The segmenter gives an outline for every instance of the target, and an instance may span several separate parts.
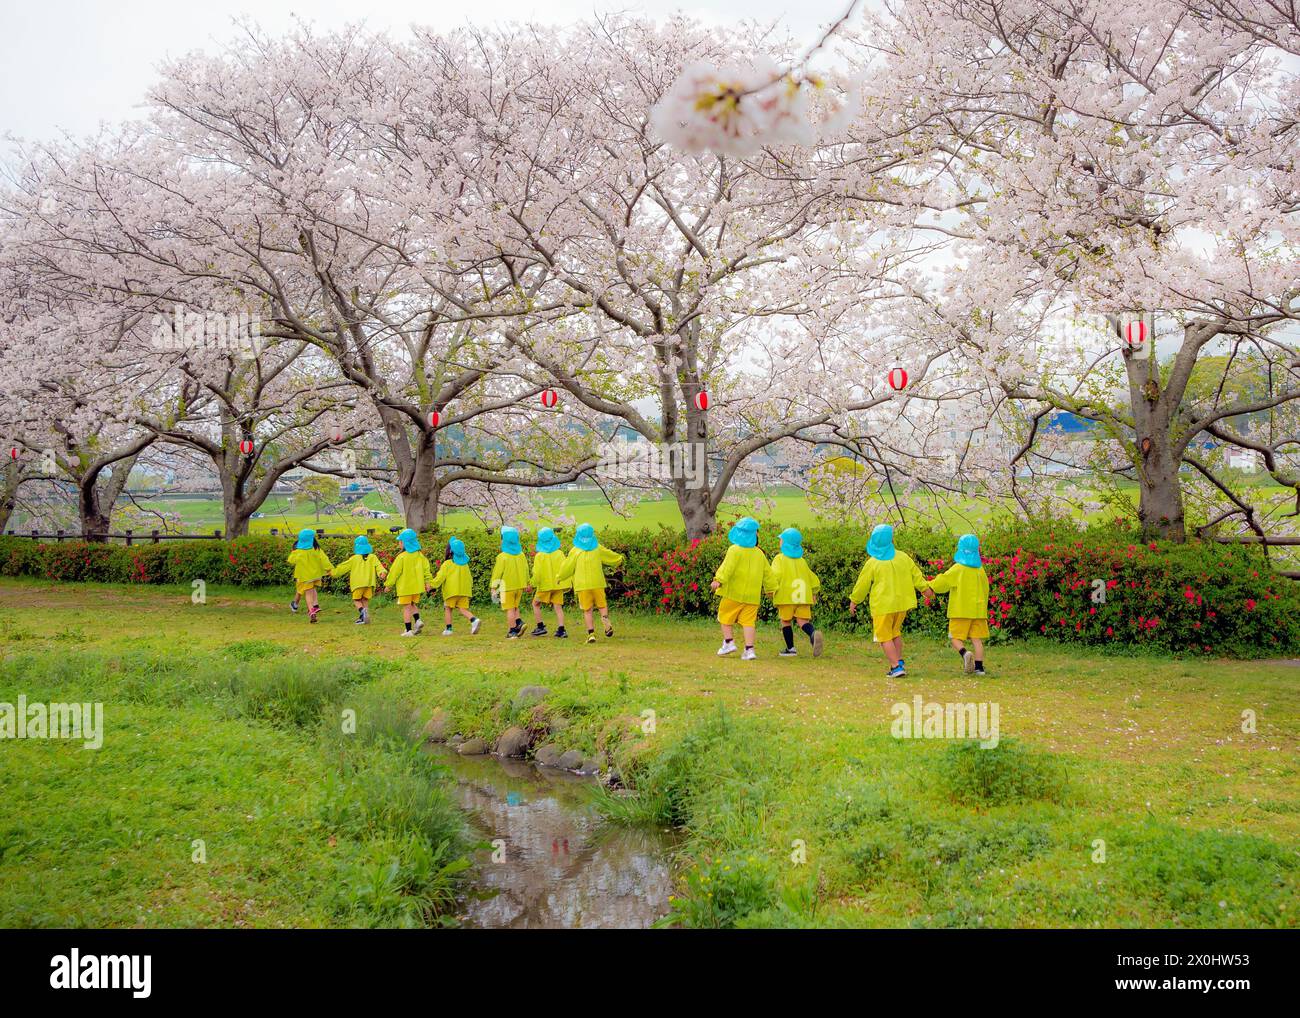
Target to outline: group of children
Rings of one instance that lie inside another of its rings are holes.
[[[294,567],[295,595],[289,606],[296,613],[305,599],[312,624],[317,621],[319,610],[317,589],[326,576],[348,577],[359,626],[370,622],[369,603],[380,586],[395,592],[403,611],[404,636],[416,636],[424,629],[419,607],[423,595],[442,590],[445,637],[453,634],[453,617],[458,612],[469,621],[471,634],[478,634],[481,622],[468,607],[474,583],[465,546],[459,538],[451,538],[436,576],[421,547],[418,534],[408,527],[397,535],[402,550],[386,570],[365,535],[355,538],[353,555],[335,567],[321,548],[314,529],[302,529],[287,561]],[[573,548],[566,554],[553,530],[543,527],[538,534],[537,549],[530,568],[516,527],[501,528],[501,550],[496,558],[490,582],[492,598],[506,612],[508,638],[518,638],[524,633],[520,607],[524,591],[533,591],[532,607],[536,624],[531,636],[547,636],[542,608],[550,605],[556,616],[555,638],[567,638],[563,605],[571,589],[584,613],[588,643],[595,643],[594,612],[600,613],[606,638],[614,635],[607,606],[605,567],[617,568],[624,557],[600,545],[592,525],[582,524],[575,533]]]
[[[850,615],[865,601],[873,619],[873,635],[888,661],[890,678],[906,675],[901,632],[906,614],[917,605],[916,591],[948,594],[949,637],[967,673],[984,674],[984,641],[989,635],[987,616],[989,582],[979,554],[979,540],[973,533],[960,536],[951,568],[928,579],[912,559],[894,546],[892,526],[875,526],[866,547],[868,555],[849,598]],[[381,585],[395,591],[403,612],[405,637],[419,634],[424,626],[420,614],[421,596],[442,590],[445,636],[452,635],[454,614],[460,612],[476,635],[481,622],[469,608],[473,580],[464,543],[453,536],[435,576],[415,531],[406,528],[397,535],[403,549],[386,570],[365,536],[355,538],[353,555],[335,567],[321,549],[314,530],[304,528],[287,560],[294,568],[296,592],[290,606],[295,613],[305,599],[313,624],[319,613],[317,587],[326,576],[348,576],[358,624],[369,623],[369,602]],[[814,658],[822,654],[825,637],[811,622],[821,582],[805,561],[800,531],[791,527],[780,533],[780,549],[770,562],[758,546],[759,522],[744,516],[729,529],[730,546],[710,585],[720,600],[717,616],[723,637],[719,657],[736,652],[735,627],[741,627],[744,642],[741,660],[754,660],[757,613],[764,594],[777,608],[784,644],[779,656],[796,656],[794,631],[796,627],[808,638]],[[531,568],[516,528],[504,527],[490,582],[492,598],[506,613],[508,639],[524,635],[520,607],[525,591],[533,591],[534,637],[549,635],[542,611],[551,606],[556,618],[555,638],[567,638],[563,603],[572,590],[584,615],[588,643],[595,643],[594,612],[599,612],[606,637],[614,636],[607,605],[605,569],[620,567],[624,557],[601,545],[590,523],[578,526],[568,554],[551,528],[540,528]]]

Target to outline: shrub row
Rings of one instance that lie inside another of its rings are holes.
[[[1300,653],[1300,586],[1273,573],[1258,548],[1194,542],[1182,545],[1139,541],[1130,529],[1117,525],[1079,530],[1065,522],[1029,526],[1020,521],[982,534],[982,550],[991,583],[989,620],[994,640],[1040,635],[1064,642],[1243,657],[1266,657]],[[291,571],[285,560],[291,544],[282,537],[252,536],[229,541],[200,541],[126,546],[77,542],[43,543],[16,537],[0,537],[0,575],[40,577],[53,580],[176,584],[291,585]],[[664,529],[604,532],[602,542],[628,556],[623,568],[610,576],[611,604],[662,614],[708,617],[717,607],[708,584],[728,545],[725,533],[687,543],[677,531]],[[804,534],[809,563],[821,579],[821,603],[814,613],[820,625],[835,629],[870,631],[865,611],[855,619],[847,614],[847,597],[863,561],[866,527],[810,527]],[[904,526],[897,531],[897,542],[930,577],[950,565],[955,539],[946,532]],[[475,578],[475,601],[488,602],[488,581],[500,540],[495,534],[477,531],[463,533]],[[908,631],[943,635],[947,623],[942,600],[919,608],[908,621]],[[421,539],[435,570],[445,553],[446,534],[429,533]],[[327,538],[321,544],[335,563],[351,553],[351,539]],[[400,549],[390,534],[371,539],[380,558],[388,564]],[[759,546],[771,556],[777,550],[779,525],[764,525]],[[771,622],[776,612],[765,602],[759,619]],[[347,581],[334,581],[331,587],[346,596]]]

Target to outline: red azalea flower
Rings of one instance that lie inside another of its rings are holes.
[[[1105,631],[1105,635],[1109,637],[1114,635],[1113,627],[1108,626]]]
[[[1253,599],[1248,598],[1245,602],[1246,610],[1251,612],[1255,607],[1257,602]]]

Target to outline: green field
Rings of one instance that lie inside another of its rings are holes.
[[[508,706],[521,685],[549,686],[545,719],[564,748],[606,754],[636,776],[641,795],[607,807],[619,822],[681,823],[685,830],[677,919],[690,925],[1016,926],[1297,926],[1300,906],[1300,672],[1289,663],[1091,655],[1037,641],[991,649],[987,679],[964,675],[952,651],[937,641],[913,640],[907,649],[909,677],[891,681],[870,642],[834,635],[823,658],[778,659],[776,630],[760,631],[758,661],[715,657],[716,627],[705,621],[616,616],[612,641],[505,640],[499,614],[488,615],[480,635],[402,637],[396,610],[380,609],[370,627],[356,627],[347,601],[328,595],[318,626],[286,611],[281,593],[210,589],[207,604],[191,604],[189,589],[7,581],[0,583],[5,666],[0,701],[71,694],[104,699],[108,733],[102,751],[54,742],[9,743],[0,783],[0,919],[6,925],[350,924],[382,920],[337,898],[383,850],[380,832],[338,829],[331,813],[328,754],[269,718],[235,712],[198,680],[232,669],[294,669],[335,682],[346,664],[349,695],[448,712],[454,732],[491,738],[510,723],[535,723]],[[1001,716],[999,749],[971,752],[959,740],[893,738],[893,707],[919,694],[927,702],[997,702]],[[191,840],[207,835],[211,865],[190,863]],[[42,788],[42,810],[25,809],[34,786]],[[654,732],[636,728],[647,710],[656,712]],[[1258,728],[1243,733],[1243,711],[1252,711]]]

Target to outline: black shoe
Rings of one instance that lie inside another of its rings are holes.
[[[538,623],[531,632],[530,635],[534,637],[538,637],[547,635],[547,626],[543,623]]]
[[[614,634],[614,630],[611,624],[605,627],[605,636],[610,639]]]
[[[564,625],[557,628],[554,634],[554,638],[568,638],[568,634]]]
[[[976,667],[973,674],[977,675],[982,676],[987,674],[983,667]]]

